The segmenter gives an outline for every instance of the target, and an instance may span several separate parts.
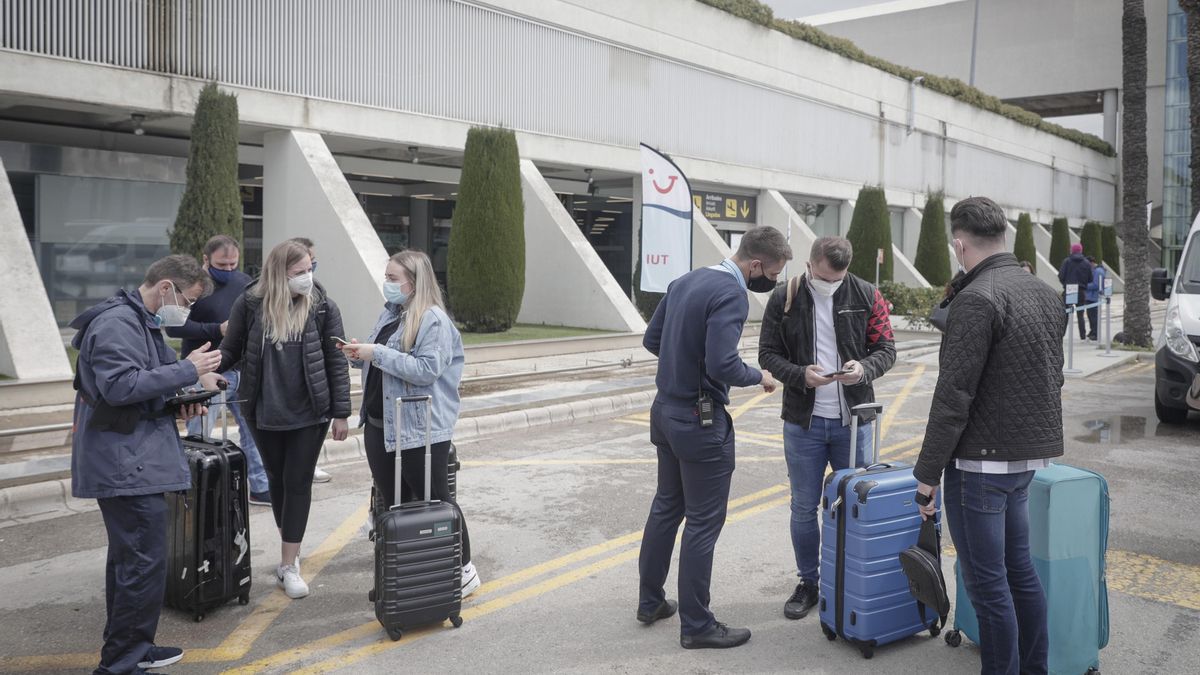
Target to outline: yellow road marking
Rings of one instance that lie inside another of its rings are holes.
[[[1171,604],[1200,612],[1200,567],[1173,562],[1149,555],[1124,551],[1109,551],[1107,555],[1107,583],[1110,591],[1116,591],[1157,602]]]
[[[927,368],[923,365],[918,365],[914,369],[891,405],[886,410],[881,423],[881,436],[886,437],[890,428],[893,419],[898,415],[904,403],[912,392],[913,389]]]
[[[772,394],[765,392],[763,392],[752,397],[746,402],[729,411],[730,417],[734,420],[738,419],[742,414],[763,400],[771,396]]]

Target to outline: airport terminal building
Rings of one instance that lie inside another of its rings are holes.
[[[990,195],[1015,219],[1023,211],[1045,225],[1054,217],[1115,222],[1118,160],[692,0],[260,0],[0,0],[0,251],[8,277],[0,289],[0,374],[27,381],[71,377],[59,330],[78,312],[122,287],[136,286],[147,264],[164,254],[183,188],[192,113],[201,88],[212,80],[239,99],[239,170],[245,229],[244,267],[253,274],[265,250],[291,236],[314,238],[322,265],[317,275],[343,307],[349,335],[366,335],[382,302],[381,275],[387,255],[406,246],[426,250],[443,276],[466,133],[474,125],[503,126],[517,133],[525,211],[527,274],[520,321],[640,332],[645,323],[630,299],[640,211],[639,142],[668,153],[689,177],[696,202],[693,265],[717,263],[743,230],[760,223],[785,230],[802,261],[814,236],[847,232],[860,187],[883,185],[891,214],[897,281],[925,284],[911,264],[927,191],[944,191],[948,205],[968,195]],[[1041,254],[1049,252],[1049,234],[1036,227]],[[1051,265],[1038,267],[1052,281]]]

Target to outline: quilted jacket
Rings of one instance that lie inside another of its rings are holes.
[[[806,277],[802,277],[788,309],[786,295],[790,284],[781,285],[773,293],[765,310],[759,338],[759,365],[785,385],[781,418],[806,429],[810,427],[816,391],[806,386],[804,368],[815,361],[813,304]],[[874,401],[873,381],[884,374],[894,365],[896,354],[887,304],[878,290],[871,284],[851,274],[846,274],[844,282],[835,293],[833,299],[837,348],[842,361],[855,360],[863,365],[864,377],[858,384],[843,386],[847,408]],[[868,412],[863,421],[870,422],[875,415]]]
[[[919,460],[913,474],[925,485],[938,485],[944,467],[954,458],[993,461],[1006,461],[1050,458],[1063,455],[1063,431],[1061,398],[1063,358],[1062,341],[1068,321],[1058,294],[1042,281],[1024,271],[1013,254],[1003,253],[990,256],[953,285],[955,290],[941,344],[938,377]]]

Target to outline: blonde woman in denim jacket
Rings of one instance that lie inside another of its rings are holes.
[[[362,369],[363,401],[360,413],[368,462],[376,485],[385,504],[395,503],[394,466],[396,450],[402,451],[401,502],[424,499],[425,412],[420,404],[403,406],[401,424],[398,429],[395,418],[396,397],[431,395],[431,498],[458,505],[448,497],[448,455],[460,405],[458,389],[463,370],[464,356],[461,335],[448,315],[428,256],[421,251],[405,250],[391,257],[385,270],[385,308],[366,343],[355,340],[343,348],[352,365]],[[462,594],[464,598],[480,586],[480,579],[471,561],[470,543],[465,518],[462,519],[463,563]]]

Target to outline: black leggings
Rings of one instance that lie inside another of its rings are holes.
[[[364,432],[366,454],[374,481],[387,505],[394,504],[395,483],[395,453],[386,452],[383,437],[383,429],[367,423]],[[471,561],[470,541],[466,521],[456,501],[449,499],[448,476],[448,458],[451,441],[444,441],[431,445],[431,491],[435,499],[453,504],[459,511],[462,533],[463,550],[462,561],[464,566]],[[401,492],[402,502],[418,501],[424,498],[424,445],[417,448],[402,451],[402,481]]]
[[[252,427],[252,434],[262,459],[267,475],[272,508],[276,524],[282,530],[282,541],[289,543],[300,543],[303,539],[311,506],[312,480],[329,424],[323,423],[297,429],[282,431],[265,430]]]

